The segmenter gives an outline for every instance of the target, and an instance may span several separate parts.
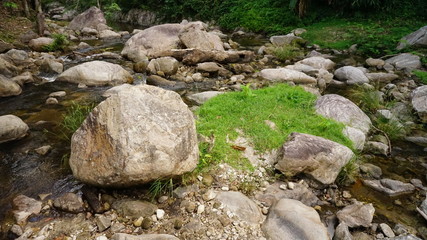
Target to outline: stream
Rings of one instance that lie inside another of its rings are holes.
[[[23,194],[37,199],[39,194],[51,194],[55,197],[67,192],[73,192],[81,188],[82,184],[75,180],[67,166],[66,159],[70,150],[69,141],[63,138],[60,125],[67,108],[75,102],[82,103],[99,103],[102,99],[101,94],[110,87],[91,87],[82,89],[73,84],[52,81],[40,85],[28,84],[24,87],[21,95],[7,98],[0,98],[0,115],[13,114],[24,120],[30,126],[30,134],[23,139],[6,143],[0,144],[0,220],[11,220],[13,216],[10,212],[12,199],[18,195]],[[365,186],[358,180],[355,184],[346,188],[356,198],[360,201],[371,202],[377,211],[375,217],[383,222],[399,222],[417,229],[425,226],[426,222],[415,210],[419,200],[413,196],[414,194],[391,198]],[[373,157],[364,159],[365,162],[372,163],[382,168],[383,177],[408,182],[412,179],[420,179],[426,187],[426,168],[422,165],[427,162],[427,155],[423,147],[403,141],[393,143],[392,157]],[[103,42],[99,40],[86,41],[93,47],[80,53],[91,55],[106,51],[120,54],[124,41]],[[198,92],[212,89],[215,82],[189,84],[184,92]],[[61,104],[53,105],[46,105],[45,102],[49,94],[58,91],[66,91],[68,95],[59,99]],[[235,39],[246,49],[264,44],[267,39]],[[93,58],[83,58],[76,61],[65,58],[64,68],[66,69],[82,62],[91,60]],[[51,151],[44,156],[35,153],[34,149],[46,145],[52,146]],[[109,60],[121,64],[126,64],[121,60]],[[129,26],[125,30],[132,30]],[[418,195],[418,199],[424,197]]]

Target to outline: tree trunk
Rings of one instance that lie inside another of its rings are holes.
[[[24,9],[25,15],[27,18],[30,18],[30,13],[28,4],[27,0],[22,0]]]
[[[39,35],[42,36],[44,35],[44,31],[46,30],[45,19],[44,14],[42,10],[41,2],[39,0],[35,0],[35,4],[37,15],[37,27]]]

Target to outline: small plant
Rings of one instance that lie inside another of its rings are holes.
[[[398,120],[388,119],[384,117],[380,116],[380,117],[373,118],[374,125],[381,131],[387,135],[390,140],[395,140],[400,139],[406,135],[407,133],[405,127]]]
[[[174,186],[173,179],[171,178],[172,179],[161,180],[163,179],[158,179],[156,180],[152,183],[151,184],[149,188],[149,192],[151,196],[151,199],[152,201],[157,198],[162,194],[168,195],[168,196],[172,197]]]
[[[285,46],[277,47],[273,47],[271,50],[273,55],[277,57],[278,59],[282,61],[289,60],[296,58],[301,57],[305,54],[304,53],[301,49],[294,45],[283,45]]]
[[[336,182],[341,185],[348,185],[354,183],[356,178],[357,177],[359,173],[359,169],[358,158],[356,157],[354,157],[342,168],[336,179]]]
[[[414,70],[413,72],[420,80],[423,84],[427,84],[427,73],[426,71]]]
[[[248,85],[244,85],[241,87],[243,94],[247,97],[251,97],[255,96],[255,95],[250,87],[250,83],[246,84]]]
[[[374,113],[383,106],[383,100],[381,95],[379,91],[365,88],[361,86],[355,86],[357,87],[353,88],[349,91],[349,99],[351,100],[363,110],[366,112]]]
[[[7,1],[3,3],[3,6],[7,8],[16,9],[18,9],[18,5],[16,3]]]
[[[82,105],[75,103],[74,103],[67,109],[67,113],[63,115],[63,120],[61,124],[60,125],[62,129],[62,134],[64,138],[70,140],[72,135],[80,126],[95,106],[94,104],[86,105]]]
[[[61,50],[61,51],[65,49],[65,47],[69,44],[69,40],[68,42],[66,35],[62,34],[53,34],[54,41],[50,44],[45,46],[44,49],[44,50],[49,52],[54,51]]]

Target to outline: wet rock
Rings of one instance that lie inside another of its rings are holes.
[[[46,103],[48,105],[52,105],[59,104],[59,102],[56,98],[50,97],[46,100],[45,104]]]
[[[29,129],[28,125],[22,121],[19,117],[12,115],[2,115],[4,116],[0,116],[0,144],[6,142],[19,139],[25,137]]]
[[[179,37],[181,41],[187,48],[191,48],[203,50],[215,50],[224,51],[223,44],[219,36],[215,34],[207,32],[199,28],[195,25],[187,24],[185,28],[180,32]]]
[[[327,118],[331,118],[348,126],[361,130],[366,135],[369,131],[370,127],[372,124],[369,118],[359,107],[349,100],[341,96],[334,94],[328,94],[321,97],[317,100],[315,108],[317,113]]]
[[[404,37],[400,40],[398,45],[396,49],[399,50],[410,46],[419,47],[426,47],[427,45],[427,26],[423,26],[425,27],[422,27],[416,31],[411,33]]]
[[[336,227],[335,232],[333,239],[334,240],[353,240],[353,237],[350,232],[348,227],[345,223],[341,223]]]
[[[147,69],[148,65],[149,62],[144,60],[142,61],[136,62],[133,67],[134,71],[138,73],[145,73]]]
[[[416,111],[422,122],[427,123],[427,85],[423,85],[415,89],[412,93],[412,98],[411,102],[414,109]]]
[[[201,63],[197,64],[196,70],[204,72],[220,74],[218,75],[222,76],[231,76],[232,74],[231,72],[227,70],[223,67],[217,63],[213,62],[204,62],[206,63]]]
[[[399,76],[393,73],[365,73],[366,77],[368,78],[370,82],[379,83],[389,83],[399,78]]]
[[[146,85],[138,85],[120,90],[98,105],[72,137],[70,163],[74,176],[84,182],[99,186],[130,186],[149,182],[161,178],[177,176],[194,169],[198,162],[198,145],[193,115],[177,93]]]
[[[337,212],[337,216],[340,222],[340,223],[344,223],[351,228],[363,226],[364,227],[369,227],[371,224],[374,215],[375,209],[372,205],[373,204],[364,204],[360,202],[355,202],[357,203],[352,204]]]
[[[62,81],[79,84],[84,84],[88,86],[115,85],[126,83],[132,83],[133,79],[131,75],[124,69],[120,65],[102,61],[94,61],[90,62],[87,62],[70,68],[60,74],[57,78],[58,81]]]
[[[66,92],[64,91],[56,91],[58,92],[53,92],[49,94],[49,97],[56,97],[54,98],[59,97],[57,98],[61,97],[65,97],[66,96]]]
[[[81,189],[83,196],[86,200],[93,211],[93,212],[97,213],[101,213],[105,211],[106,210],[102,203],[99,199],[98,195],[98,191],[94,188],[87,185],[84,185]],[[104,201],[107,203],[112,204],[113,201]],[[105,195],[104,196],[104,198],[107,198]]]
[[[278,68],[276,69],[265,69],[261,70],[260,75],[263,79],[269,80],[273,82],[293,82],[296,84],[316,84],[317,80],[314,78],[309,76],[304,73],[297,71],[289,69],[283,68]]]
[[[224,93],[225,92],[213,91],[205,91],[207,92],[203,92],[194,94],[187,96],[188,99],[198,105],[202,105],[203,104],[210,99]]]
[[[255,197],[257,200],[266,204],[266,206],[272,206],[281,199],[292,199],[297,200],[308,206],[315,207],[313,206],[319,205],[320,201],[316,195],[308,187],[303,184],[295,183],[289,184],[289,189],[285,186],[283,187],[281,182],[276,182],[276,183],[269,185],[265,191],[261,194],[257,194]]]
[[[45,37],[41,37],[39,38],[33,39],[29,42],[29,46],[32,50],[40,52],[45,51],[45,47],[53,43],[55,41],[51,38]]]
[[[0,97],[7,97],[20,95],[22,92],[22,90],[19,84],[13,81],[2,75],[0,75]]]
[[[376,154],[387,156],[388,156],[389,151],[389,147],[388,145],[381,142],[371,141],[367,141],[365,145],[365,149],[366,151],[371,153]]]
[[[110,30],[106,29],[108,30],[103,30],[99,32],[99,38],[104,39],[114,39],[121,38],[121,35],[120,34],[115,32],[111,30]]]
[[[160,72],[164,73],[164,75],[168,76],[176,74],[178,70],[179,64],[179,63],[175,58],[169,57],[160,57],[162,58],[153,59],[148,63],[147,70],[152,74],[158,74],[158,72]]]
[[[285,235],[287,239],[325,240],[330,239],[326,228],[320,220],[318,213],[312,208],[307,206],[296,200],[288,199],[281,199],[276,205],[271,208],[267,218],[261,227],[264,233],[270,240],[281,240]]]
[[[416,55],[408,53],[403,53],[396,56],[386,60],[386,64],[388,63],[392,65],[398,70],[404,70],[411,71],[413,70],[421,67],[421,64],[420,57]]]
[[[107,22],[102,11],[96,7],[93,6],[82,13],[78,15],[69,23],[68,28],[74,30],[81,30],[86,27],[96,29],[99,23],[100,24],[107,24]]]
[[[427,221],[427,197],[421,204],[419,208],[417,208],[417,210]]]
[[[306,58],[296,63],[298,64],[302,64],[310,66],[314,68],[315,69],[319,69],[332,70],[335,66],[336,64],[332,61],[329,59],[324,58],[319,56],[316,56],[312,57]]]
[[[335,180],[343,166],[347,164],[354,155],[350,149],[342,145],[326,139],[312,135],[297,133],[292,133],[288,138],[287,142],[279,149],[278,156],[276,162],[275,168],[279,170],[287,176],[293,176],[302,172],[312,177],[323,184],[332,184]]]
[[[48,145],[46,145],[35,149],[34,151],[39,154],[43,156],[47,154],[52,148],[52,146]]]
[[[363,183],[368,186],[380,192],[386,193],[388,196],[393,197],[402,195],[407,194],[412,192],[416,189],[415,188],[412,184],[400,182],[400,181],[389,179],[383,179],[379,180],[363,180]]]
[[[381,168],[372,164],[368,163],[363,163],[365,164],[360,165],[360,171],[364,174],[365,174],[369,177],[376,178],[374,179],[378,179],[381,177],[382,173],[382,172]]]
[[[180,239],[176,237],[171,235],[163,234],[153,234],[137,235],[133,235],[122,233],[116,233],[112,236],[111,240],[178,240]]]
[[[122,200],[114,202],[112,206],[117,212],[120,216],[132,218],[130,219],[137,219],[140,217],[150,217],[154,214],[157,209],[157,206],[151,203],[144,201],[134,200],[124,199],[126,200]]]
[[[365,75],[363,71],[355,67],[350,66],[346,66],[338,69],[334,72],[335,77],[341,81],[345,81],[346,83],[350,85],[357,84],[369,83],[369,80]]]
[[[251,200],[246,196],[239,192],[227,191],[229,192],[218,192],[216,199],[224,205],[226,209],[230,211],[240,219],[249,223],[254,224],[258,224],[263,221],[262,214],[258,206]]]
[[[177,82],[168,80],[162,77],[155,75],[151,75],[147,77],[146,82],[149,85],[157,86],[163,88],[170,90],[177,90],[184,89],[186,88],[186,84],[182,82]]]
[[[13,199],[13,214],[15,219],[18,224],[22,224],[25,223],[28,217],[33,214],[39,214],[41,210],[42,202],[36,200],[32,198],[30,198],[24,195],[19,195]]]
[[[384,66],[385,62],[385,61],[381,59],[377,59],[370,58],[366,59],[366,64],[371,67],[382,68]]]
[[[73,213],[79,213],[84,211],[84,208],[82,198],[77,195],[73,193],[66,193],[60,197],[56,198],[53,203],[54,207],[63,211]]]
[[[183,63],[187,65],[194,65],[198,63],[205,62],[233,63],[244,62],[251,62],[254,58],[254,51],[225,51],[209,50],[209,51],[197,49],[172,49],[174,50],[164,51],[157,56],[171,56],[179,60]]]
[[[59,62],[52,59],[44,59],[39,69],[40,71],[44,73],[48,73],[59,74],[63,72],[63,64]]]
[[[379,225],[381,230],[384,234],[387,237],[391,238],[395,237],[395,233],[393,231],[390,226],[385,223],[382,223]]]

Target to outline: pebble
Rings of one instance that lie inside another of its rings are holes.
[[[393,231],[390,226],[385,223],[382,223],[379,225],[381,229],[385,236],[391,238],[395,237],[395,233]]]
[[[53,92],[49,94],[49,97],[62,97],[66,96],[66,92],[64,91],[56,91],[58,92]]]
[[[45,103],[49,105],[52,105],[60,103],[59,102],[56,98],[50,97],[46,100],[46,102]]]
[[[350,199],[352,196],[349,191],[343,191],[343,197],[347,199]]]
[[[160,198],[159,196],[158,203],[160,203],[161,204],[166,202],[169,198],[168,196],[161,196]]]
[[[50,145],[46,145],[35,149],[34,151],[40,155],[44,156],[45,155],[50,151],[52,147]]]
[[[203,200],[206,201],[210,201],[216,198],[217,194],[211,189],[209,189],[206,193],[202,195]]]
[[[205,210],[205,205],[199,205],[197,209],[197,214],[199,214],[199,215],[203,213]]]
[[[104,236],[99,236],[94,240],[108,240],[108,238],[107,237],[103,235]]]
[[[293,190],[295,187],[295,183],[291,182],[288,182],[288,189]]]
[[[134,221],[133,224],[135,227],[140,227],[142,225],[144,218],[142,217],[140,217]]]
[[[183,221],[182,220],[177,218],[177,219],[174,220],[174,228],[178,230],[179,229],[181,229],[183,225]]]
[[[165,211],[161,209],[157,209],[156,212],[156,216],[158,220],[159,220],[163,219],[165,215]]]
[[[227,186],[225,186],[220,189],[223,191],[229,191],[229,187]]]
[[[263,207],[262,209],[262,213],[265,215],[267,215],[269,210],[267,207]]]
[[[278,187],[283,190],[287,190],[287,185],[286,184],[282,184]]]

